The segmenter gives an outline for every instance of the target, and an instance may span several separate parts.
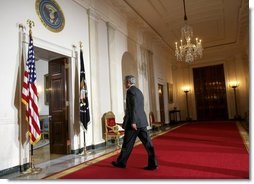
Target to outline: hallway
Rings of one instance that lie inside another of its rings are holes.
[[[98,149],[90,150],[88,150],[86,155],[68,155],[39,164],[36,165],[36,168],[40,168],[43,170],[38,174],[22,174],[18,173],[10,175],[4,177],[2,178],[15,179],[41,179],[49,176],[69,168],[79,165],[84,165],[85,162],[89,165],[90,165],[89,161],[94,160],[96,160],[92,162],[96,163],[98,158],[102,160],[111,155],[114,155],[119,152],[119,150],[116,146],[112,145],[107,147],[109,148],[102,147]],[[193,122],[191,124],[189,123],[181,123],[177,125],[169,127],[163,127],[162,131],[152,131],[151,133],[152,137],[156,137],[165,133],[166,132],[170,132],[176,129],[177,131],[179,127],[189,125],[191,129],[191,127],[197,123]],[[247,150],[249,149],[249,136],[246,130],[241,124],[239,121],[237,124],[237,126],[240,134],[242,138]],[[210,125],[214,124],[211,121]],[[53,179],[54,177],[53,178],[49,177],[49,179]]]
[[[65,169],[89,162],[102,156],[120,151],[112,144],[105,148],[104,142],[107,138],[107,123],[112,121],[103,121],[103,115],[111,111],[114,115],[115,124],[121,124],[127,108],[127,94],[124,80],[127,75],[133,75],[136,79],[136,87],[143,93],[145,114],[147,118],[152,111],[155,121],[164,126],[165,132],[184,122],[245,120],[243,127],[251,134],[250,128],[252,111],[251,92],[251,69],[250,43],[252,38],[250,33],[251,7],[252,0],[202,0],[198,1],[174,0],[74,0],[67,1],[61,0],[15,0],[0,2],[0,22],[2,26],[1,43],[1,56],[2,60],[0,81],[4,88],[0,94],[0,101],[2,108],[0,112],[0,178],[21,179],[40,179]],[[34,147],[33,163],[43,170],[38,174],[18,173],[30,167],[31,143]],[[85,147],[89,150],[86,155],[79,155]],[[167,144],[165,144],[166,150],[162,154],[168,155]],[[154,127],[150,121],[147,129]],[[225,131],[218,126],[218,131]],[[159,133],[151,131],[155,136]],[[178,150],[185,149],[180,146]],[[176,162],[168,160],[171,164]]]

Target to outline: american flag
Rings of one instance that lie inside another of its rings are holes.
[[[87,130],[87,126],[90,120],[89,104],[88,99],[87,91],[87,87],[85,73],[84,62],[82,49],[80,49],[80,66],[81,64],[80,73],[80,120],[82,123],[85,129]]]
[[[27,120],[29,124],[29,128],[30,142],[33,146],[35,144],[40,140],[41,136],[41,131],[39,119],[38,104],[38,97],[36,85],[36,73],[35,60],[33,42],[32,36],[33,35],[29,34],[29,39],[28,58],[26,64],[24,75],[24,78],[22,92],[22,101],[26,106],[26,120]]]

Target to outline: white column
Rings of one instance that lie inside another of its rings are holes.
[[[113,95],[112,84],[114,87],[114,82],[112,70],[114,61],[116,59],[114,58],[115,52],[114,54],[115,46],[114,42],[115,36],[115,29],[114,25],[109,22],[107,22],[107,28],[108,44],[108,50],[109,70],[109,81],[110,97],[110,108],[113,112]]]
[[[111,106],[110,106],[112,111],[115,112],[117,111],[117,100],[113,100],[117,95],[117,88],[115,79],[113,75],[114,73],[114,66],[116,62],[115,55],[115,31],[116,29],[114,25],[109,22],[107,22],[107,26],[108,40],[108,47],[109,65],[109,69],[110,87],[110,102]]]
[[[238,110],[239,114],[243,119],[245,117],[249,110],[249,88],[248,80],[249,72],[246,68],[248,63],[245,62],[243,56],[239,54],[236,57],[235,65],[236,79],[239,83],[239,87],[236,89],[237,97]]]
[[[148,50],[142,47],[140,47],[139,50],[140,56],[140,60],[138,60],[138,64],[139,68],[138,67],[139,82],[139,86],[141,90],[143,93],[145,101],[144,102],[144,108],[147,115],[148,117],[149,115],[150,107],[149,100],[150,102],[149,93],[149,83],[148,78],[149,80],[148,71],[148,58],[149,60]]]
[[[149,96],[149,100],[150,112],[151,110],[154,114],[156,111],[156,105],[155,92],[157,88],[155,88],[154,75],[153,58],[153,53],[150,51],[149,50],[148,57],[148,82]]]
[[[100,84],[99,77],[99,60],[98,53],[99,55],[98,48],[98,24],[99,18],[96,13],[92,10],[90,9],[88,10],[89,24],[89,44],[90,60],[91,90],[88,89],[88,93],[89,91],[91,96],[90,105],[90,113],[92,117],[92,121],[91,126],[88,126],[88,133],[86,134],[86,138],[89,142],[91,141],[92,145],[97,144],[102,138],[101,131],[102,133],[101,126],[101,120],[100,103],[100,99],[99,90],[101,90],[99,84]],[[89,140],[91,136],[93,140]],[[92,130],[92,135],[91,134],[91,128]]]

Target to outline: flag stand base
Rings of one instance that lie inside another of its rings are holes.
[[[40,168],[31,168],[30,166],[30,168],[23,172],[21,173],[25,175],[28,174],[36,174],[40,173],[42,169]]]
[[[29,168],[25,171],[22,172],[23,175],[30,174],[37,174],[41,172],[43,170],[40,168],[36,168],[34,164],[32,163],[34,162],[31,162],[30,167],[31,168]]]
[[[87,151],[83,151],[78,155],[83,156],[87,156],[88,155]]]
[[[82,156],[86,156],[89,155],[89,152],[85,149],[78,155]]]

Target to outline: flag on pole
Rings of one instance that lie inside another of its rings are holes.
[[[29,124],[29,128],[30,142],[33,146],[35,144],[40,140],[41,136],[41,131],[39,119],[38,104],[38,97],[36,85],[36,73],[35,60],[33,42],[32,35],[30,32],[29,37],[29,41],[28,56],[25,68],[23,84],[22,89],[22,101],[26,106],[26,120],[27,120]]]
[[[85,129],[87,130],[87,126],[90,120],[89,104],[88,99],[87,87],[85,73],[84,63],[83,56],[83,52],[81,48],[80,51],[80,120],[82,123]]]

